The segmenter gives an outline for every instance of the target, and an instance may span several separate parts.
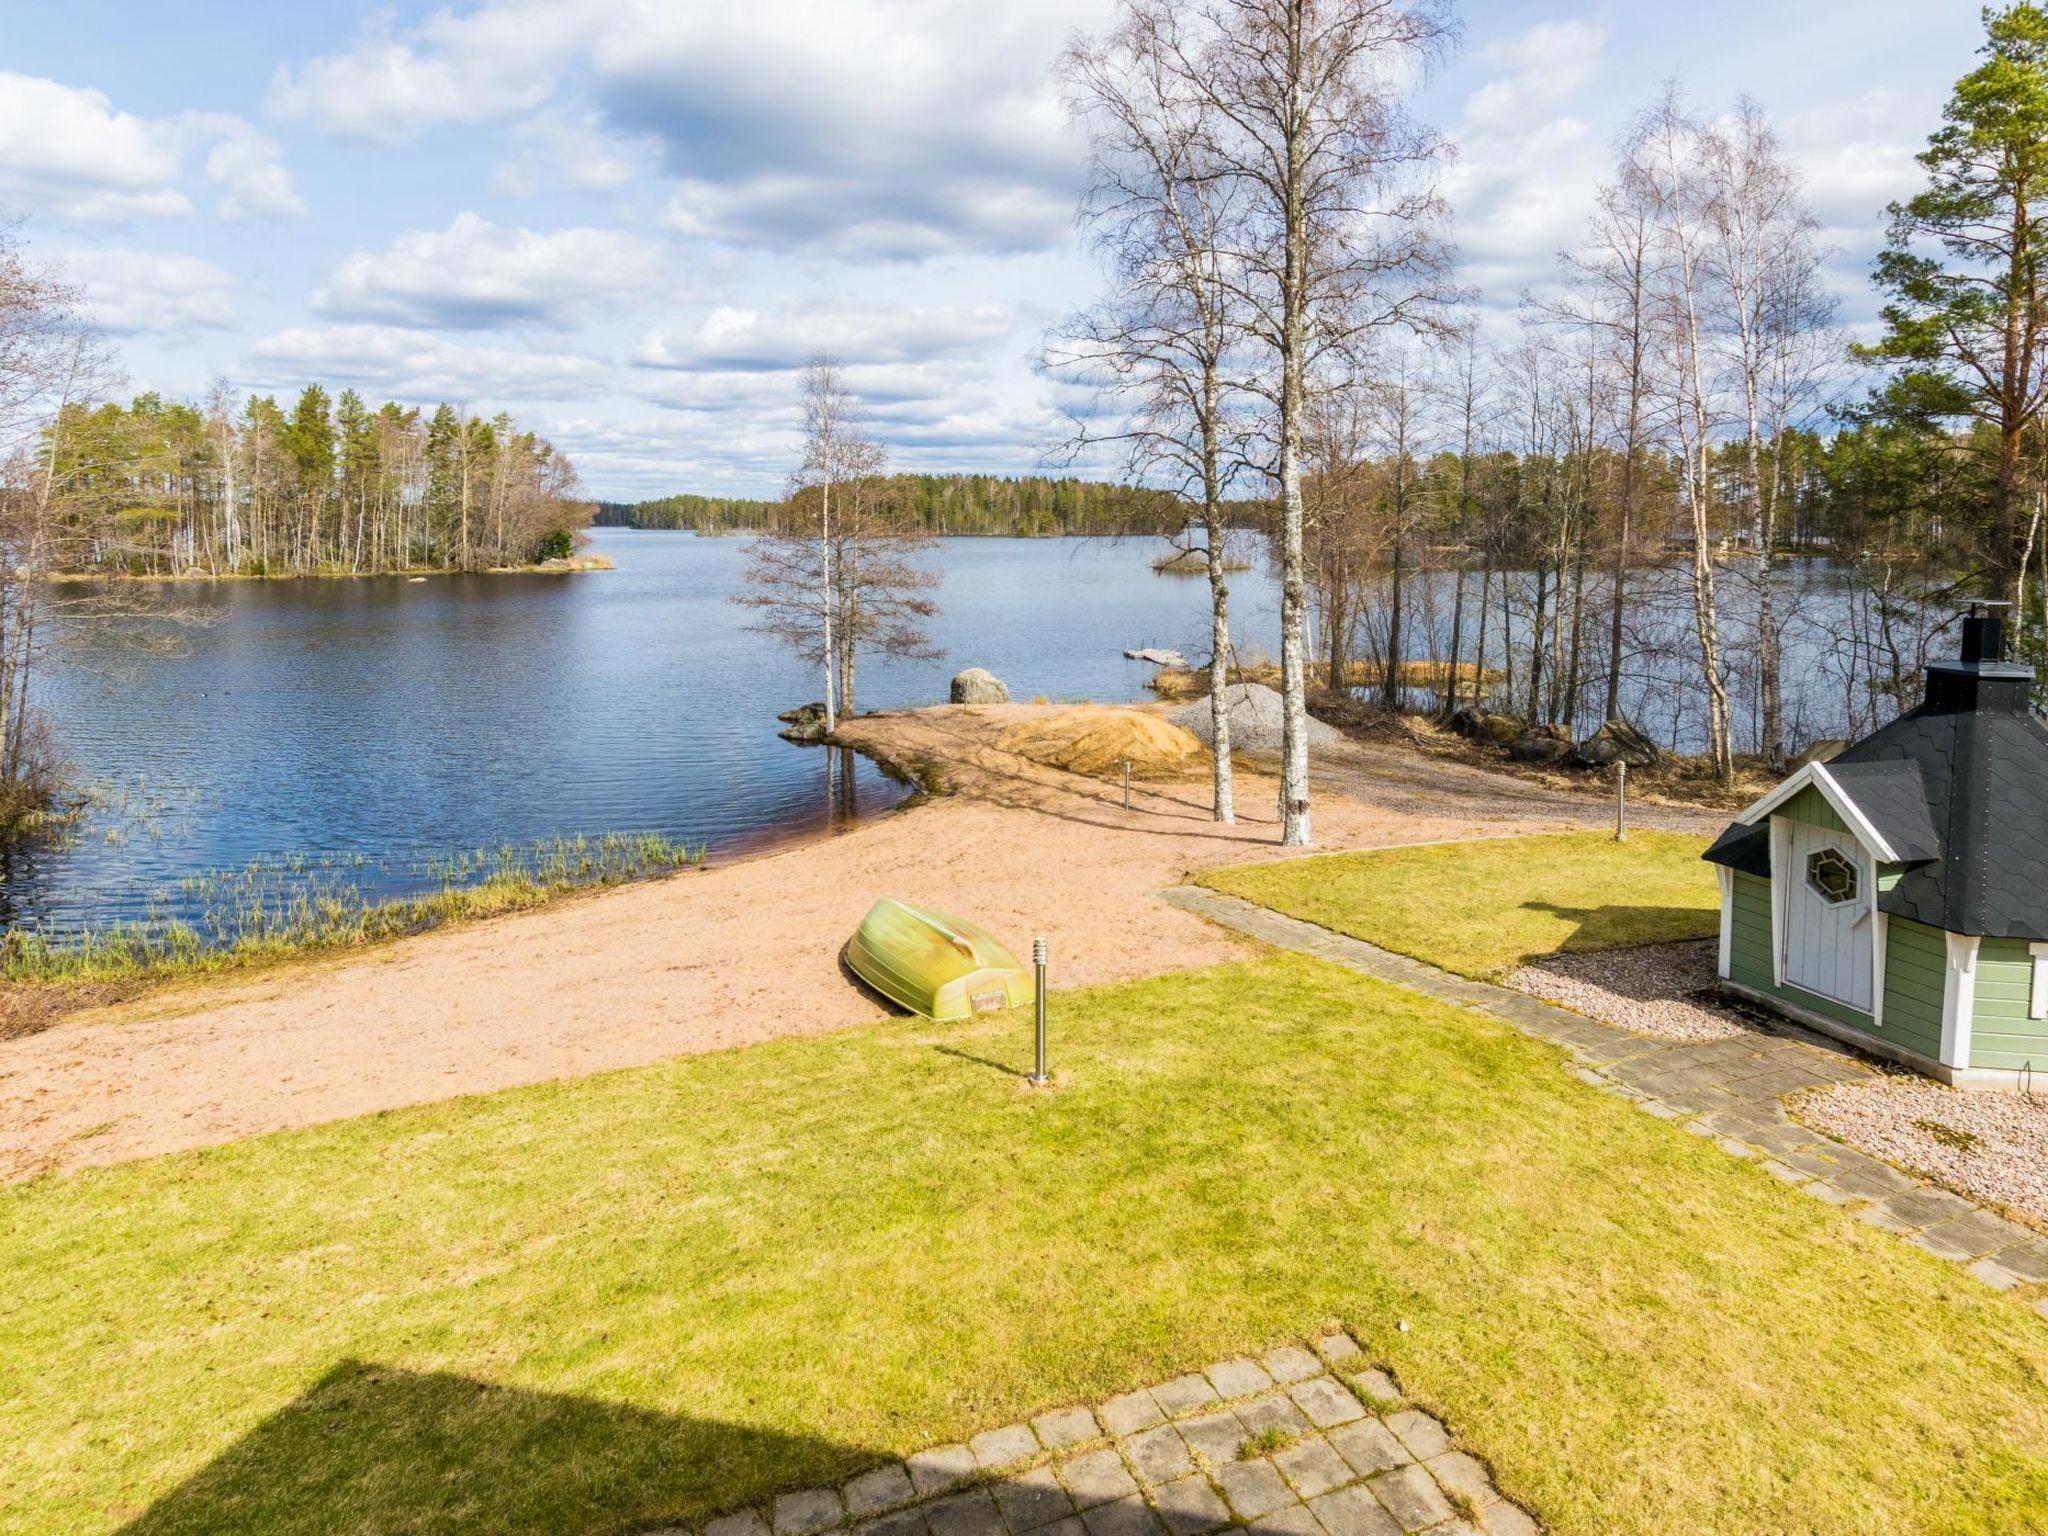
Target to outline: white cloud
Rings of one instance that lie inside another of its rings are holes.
[[[669,217],[676,228],[746,245],[806,245],[850,255],[915,257],[953,249],[1025,250],[1056,244],[1070,226],[1081,161],[1045,69],[1072,25],[1095,22],[1104,8],[1093,0],[1050,0],[1035,6],[951,7],[910,0],[847,0],[825,9],[797,0],[756,0],[745,7],[671,6],[652,0],[619,0],[619,24],[592,34],[590,90],[612,121],[654,137],[681,186]]]
[[[546,399],[587,390],[603,381],[604,366],[591,358],[568,353],[458,343],[417,330],[378,325],[288,328],[259,340],[250,349],[246,371],[252,384],[296,387],[310,380],[359,385],[406,400]]]
[[[608,8],[556,0],[495,0],[464,13],[439,10],[417,29],[400,37],[383,20],[349,52],[314,59],[299,69],[280,65],[272,80],[265,105],[276,118],[313,123],[338,136],[394,145],[405,143],[438,123],[483,121],[535,107],[545,101],[585,19],[581,12]]]
[[[511,153],[494,174],[494,185],[511,196],[528,197],[558,189],[606,191],[625,185],[635,175],[628,143],[604,131],[601,121],[592,112],[573,115],[547,110],[515,126],[509,137]]]
[[[224,218],[282,218],[302,216],[306,210],[283,163],[277,143],[240,118],[224,115],[212,118],[218,137],[205,160],[204,171],[207,181],[220,189],[217,209]]]
[[[1100,22],[1105,0],[1053,0],[995,8],[938,5],[929,0],[751,0],[745,5],[672,4],[669,0],[486,0],[460,13],[443,10],[411,32],[377,31],[352,50],[279,70],[269,96],[271,111],[353,137],[403,144],[437,122],[486,120],[538,108],[570,79],[610,132],[651,143],[679,187],[668,218],[677,230],[747,247],[808,245],[849,256],[916,257],[957,250],[1037,250],[1060,241],[1069,225],[1082,164],[1045,69],[1072,26]],[[514,162],[506,185],[519,192],[542,182]]]
[[[1599,76],[1607,37],[1600,28],[1581,21],[1541,24],[1481,52],[1480,63],[1501,71],[1469,94],[1456,133],[1462,154],[1444,178],[1444,192],[1453,205],[1464,278],[1480,286],[1491,306],[1512,303],[1522,286],[1541,284],[1553,270],[1556,253],[1579,239],[1599,184],[1610,172],[1608,148],[1590,125],[1570,110]]]
[[[1823,225],[1868,232],[1878,223],[1887,202],[1912,195],[1925,176],[1913,157],[1925,147],[1926,126],[1938,120],[1939,102],[1880,87],[1851,100],[1801,110],[1785,117],[1782,128],[1784,143],[1805,179],[1808,198]]]
[[[115,109],[102,91],[71,88],[52,80],[0,72],[0,199],[76,221],[106,221],[139,216],[171,216],[190,212],[190,201],[175,187],[180,175],[182,150],[178,134],[167,127]]]
[[[95,248],[65,253],[59,262],[67,278],[84,287],[87,312],[96,324],[112,334],[175,333],[194,329],[226,327],[234,321],[230,275],[215,264],[188,255],[151,253],[133,249]]]
[[[569,324],[658,283],[664,267],[660,253],[649,241],[617,231],[583,227],[547,233],[495,226],[472,212],[463,212],[444,231],[416,231],[402,235],[384,252],[356,252],[340,262],[312,302],[316,311],[341,318],[466,329],[530,323]]]
[[[204,180],[221,191],[216,208],[224,217],[273,216],[303,211],[275,144],[239,116],[194,112],[152,120],[116,109],[104,92],[17,73],[0,72],[0,201],[80,225],[110,223],[140,218],[190,215],[194,206],[184,187],[189,156],[205,148]]]
[[[1532,119],[1552,113],[1575,99],[1596,76],[1607,39],[1604,29],[1582,20],[1537,24],[1516,37],[1489,46],[1478,55],[1480,64],[1503,71],[1471,93],[1464,108],[1467,127],[1513,134]]]
[[[969,308],[823,308],[769,312],[725,306],[717,307],[694,328],[682,333],[657,330],[646,335],[635,350],[634,360],[646,366],[674,369],[744,371],[791,369],[821,350],[850,365],[908,363],[983,351],[1009,333],[1014,317],[1001,305],[986,305]]]

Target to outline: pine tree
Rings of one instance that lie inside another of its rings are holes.
[[[1975,420],[1996,431],[1996,474],[1984,520],[1982,571],[1992,594],[2022,600],[2029,525],[2022,512],[2028,493],[2022,439],[2048,399],[2048,296],[2043,279],[2044,239],[2036,207],[2048,169],[2048,12],[2030,2],[1985,12],[1984,63],[1958,82],[1943,114],[1944,123],[1917,158],[1929,178],[1925,190],[1889,208],[1891,225],[1874,279],[1886,297],[1884,337],[1862,355],[1902,367],[1878,402],[1884,413],[1901,418]]]

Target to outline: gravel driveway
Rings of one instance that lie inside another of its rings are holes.
[[[1566,826],[1611,827],[1613,822],[1611,791],[1568,792],[1487,769],[1401,749],[1349,739],[1311,754],[1311,782],[1373,805],[1414,815],[1480,817],[1521,822],[1544,821]],[[1726,810],[1697,810],[1630,803],[1628,825],[1714,836],[1732,819]]]

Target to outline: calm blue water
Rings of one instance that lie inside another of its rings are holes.
[[[56,930],[190,910],[189,877],[272,862],[343,874],[377,895],[438,886],[429,863],[447,853],[582,833],[653,830],[726,852],[891,805],[901,792],[858,759],[851,786],[836,783],[838,754],[779,741],[775,712],[819,696],[812,670],[743,626],[746,615],[725,601],[738,585],[743,539],[595,529],[592,545],[619,569],[572,577],[490,576],[181,586],[178,599],[205,610],[204,625],[153,627],[149,646],[96,631],[53,651],[43,698],[77,774],[105,800],[76,838],[0,865],[0,920]],[[1150,572],[1159,544],[1064,540],[944,540],[931,562],[943,576],[936,662],[863,662],[858,703],[875,708],[942,701],[953,672],[979,664],[1002,676],[1017,698],[1138,698],[1149,669],[1121,658],[1125,647],[1152,645],[1206,652],[1206,583]],[[1277,644],[1276,597],[1263,573],[1236,578],[1238,634],[1271,651]]]

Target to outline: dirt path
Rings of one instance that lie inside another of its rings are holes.
[[[1033,706],[934,710],[861,720],[853,732],[872,745],[940,764],[956,795],[822,842],[223,984],[183,988],[115,1009],[77,1015],[38,1035],[0,1043],[0,1177],[114,1162],[410,1104],[606,1070],[778,1036],[830,1030],[876,1017],[882,1008],[841,970],[838,949],[879,894],[975,915],[1020,948],[1037,932],[1050,937],[1057,986],[1079,986],[1218,961],[1242,952],[1239,940],[1152,897],[1195,867],[1276,856],[1273,782],[1249,772],[1239,779],[1240,824],[1222,828],[1207,819],[1207,784],[1139,788],[1128,812],[1114,787],[1031,765],[991,745],[1001,727]],[[1554,827],[1585,808],[1491,775],[1462,789],[1437,765],[1417,765],[1421,780],[1342,754],[1329,765],[1314,821],[1322,850]]]
[[[1482,816],[1535,824],[1612,826],[1612,793],[1562,791],[1508,774],[1390,746],[1349,740],[1323,753],[1313,765],[1312,780],[1318,786],[1367,801],[1386,810],[1428,817],[1447,815]],[[1631,798],[1628,810],[1628,825],[1715,835],[1732,820],[1732,812],[1646,804]]]

